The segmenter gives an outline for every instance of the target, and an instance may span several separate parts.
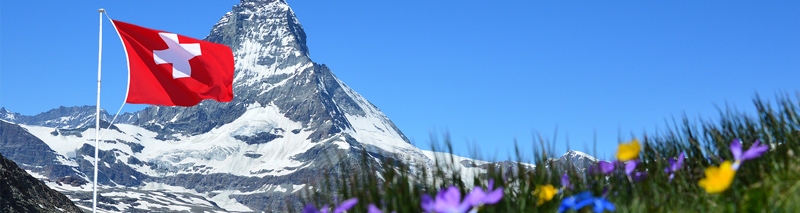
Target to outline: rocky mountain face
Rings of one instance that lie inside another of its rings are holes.
[[[99,150],[98,182],[101,186],[101,209],[109,211],[176,211],[184,209],[223,211],[284,211],[291,207],[301,207],[300,196],[327,174],[345,173],[337,168],[343,164],[358,166],[362,164],[361,157],[364,152],[373,164],[389,157],[413,166],[431,167],[433,162],[422,151],[413,146],[397,127],[376,107],[337,78],[327,66],[313,62],[309,56],[305,32],[291,8],[282,0],[242,0],[213,27],[206,39],[232,47],[235,58],[234,100],[228,103],[206,101],[195,107],[149,107],[141,111],[122,115],[117,124],[107,129],[108,123],[103,122]],[[0,150],[4,154],[13,153],[12,159],[21,163],[25,169],[37,174],[51,186],[75,199],[78,205],[89,206],[94,154],[94,107],[63,107],[33,116],[24,116],[0,109],[0,118],[14,124],[0,127],[7,139]],[[464,169],[464,172],[477,171],[480,167]],[[22,136],[31,136],[36,139],[20,140]],[[109,121],[109,115],[103,112],[102,118]]]
[[[83,212],[71,200],[64,195],[50,188],[42,182],[28,174],[26,171],[18,167],[16,163],[7,159],[0,153],[0,212],[13,213],[17,212],[21,213],[32,212]]]
[[[7,121],[32,125],[63,128],[78,128],[88,126],[94,126],[95,120],[95,114],[96,110],[95,106],[81,106],[69,107],[61,106],[61,107],[42,113],[32,116],[20,115],[22,114],[7,111],[5,108],[0,107],[0,118]],[[107,120],[109,115],[105,110],[101,110],[101,119]]]
[[[227,45],[232,48],[235,59],[234,100],[227,103],[205,101],[195,107],[168,107],[152,106],[138,112],[122,114],[114,126],[102,121],[98,157],[99,209],[110,212],[153,211],[242,211],[289,212],[300,207],[303,194],[328,177],[347,172],[339,169],[342,165],[355,166],[379,163],[388,158],[415,168],[431,168],[435,153],[420,150],[412,145],[399,129],[376,107],[337,78],[327,66],[313,62],[310,58],[303,27],[285,0],[242,0],[220,19],[212,28],[206,40]],[[91,206],[91,186],[95,145],[94,106],[64,107],[33,116],[26,116],[0,109],[0,119],[11,123],[0,124],[0,151],[45,182],[49,186],[67,195],[81,206]],[[487,162],[460,158],[454,165],[467,178],[485,170]],[[103,110],[102,118],[107,121],[110,117]]]
[[[578,151],[573,150],[569,150],[558,159],[552,159],[555,163],[554,165],[563,170],[565,169],[572,168],[578,169],[580,171],[585,171],[589,168],[597,164],[598,160],[592,156],[588,154]]]

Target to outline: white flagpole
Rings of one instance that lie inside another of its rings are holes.
[[[96,213],[97,203],[97,185],[98,163],[98,153],[100,126],[100,100],[101,78],[101,70],[102,48],[102,27],[104,8],[98,9],[99,15],[99,32],[98,65],[97,95],[96,112],[96,136],[95,145],[94,168],[93,195],[93,204],[92,211]]]

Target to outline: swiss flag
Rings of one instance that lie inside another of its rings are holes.
[[[123,42],[128,60],[129,76],[128,94],[126,99],[127,103],[160,105],[167,106],[193,106],[205,99],[211,99],[222,102],[230,102],[233,98],[232,86],[234,71],[234,59],[231,49],[224,45],[200,40],[172,33],[146,28],[112,19],[113,23]]]

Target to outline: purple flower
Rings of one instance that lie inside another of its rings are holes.
[[[378,208],[373,204],[369,204],[368,207],[368,213],[383,213],[383,211]]]
[[[625,174],[634,181],[638,182],[643,180],[647,177],[647,173],[641,172],[634,172],[639,162],[638,160],[634,160],[627,162],[625,165]]]
[[[674,177],[674,173],[679,170],[682,166],[685,158],[685,153],[681,152],[678,156],[677,160],[673,159],[669,159],[669,166],[664,169],[665,173],[669,174],[669,181],[671,182]]]
[[[351,208],[355,205],[357,204],[358,200],[357,198],[352,198],[347,200],[346,200],[340,204],[334,209],[332,213],[341,213]],[[329,209],[328,205],[324,205],[321,209],[317,209],[311,204],[307,204],[303,210],[303,213],[328,213]]]
[[[476,186],[465,198],[465,202],[469,203],[472,206],[478,207],[487,204],[494,204],[498,202],[503,196],[503,187],[499,187],[496,189],[494,189],[494,183],[493,179],[489,179],[486,192],[480,186]]]
[[[494,188],[494,181],[490,178],[486,192],[481,186],[476,186],[473,191],[466,195],[462,202],[460,191],[455,186],[451,186],[438,192],[436,196],[435,200],[428,195],[423,195],[421,199],[421,207],[426,212],[455,213],[464,213],[470,210],[470,208],[474,206],[476,208],[486,204],[493,204],[499,202],[503,196],[503,187]]]
[[[746,151],[742,154],[742,149],[741,140],[737,138],[738,139],[734,139],[730,145],[731,151],[734,157],[735,162],[732,169],[737,170],[740,164],[746,160],[749,160],[757,158],[764,154],[770,148],[766,145],[760,145],[760,140],[756,140],[752,146]]]
[[[563,199],[561,204],[559,207],[558,212],[561,213],[569,210],[573,210],[577,211],[587,206],[592,206],[593,211],[598,213],[607,210],[611,211],[615,211],[615,208],[613,204],[604,198],[600,197],[593,197],[590,192],[583,192],[576,195],[568,197]]]
[[[441,191],[437,194],[436,198],[433,204],[433,211],[437,212],[446,213],[464,213],[471,208],[471,204],[469,201],[461,202],[461,196],[460,192],[455,186],[451,186],[446,189]]]
[[[381,210],[378,208],[373,204],[369,204],[368,207],[368,213],[383,213],[382,210]]]
[[[435,203],[432,197],[426,194],[423,194],[421,200],[421,206],[425,213],[426,212],[434,212],[434,203]]]
[[[635,169],[638,164],[638,160],[633,160],[626,163],[625,164],[625,171],[626,175],[630,175]]]
[[[615,167],[616,161],[612,162],[604,161],[599,161],[597,166],[592,169],[592,171],[601,173],[602,174],[608,174],[614,171]]]
[[[571,189],[573,188],[569,180],[569,177],[567,173],[564,173],[560,179],[562,187],[561,186],[562,190],[567,188]]]

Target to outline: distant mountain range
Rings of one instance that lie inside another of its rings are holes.
[[[151,106],[137,112],[123,114],[114,125],[105,130],[101,139],[99,159],[100,208],[105,211],[254,211],[281,212],[291,206],[299,208],[301,192],[322,178],[320,174],[337,174],[344,172],[337,169],[340,164],[361,165],[361,153],[366,153],[370,163],[379,163],[383,159],[390,158],[402,163],[430,168],[434,166],[434,156],[443,154],[421,150],[411,144],[402,132],[378,108],[338,79],[326,65],[313,62],[309,56],[305,32],[289,5],[284,0],[243,0],[220,19],[205,40],[230,45],[235,57],[234,101],[227,103],[206,101],[195,107],[167,107]],[[91,206],[91,187],[94,153],[94,106],[62,107],[32,116],[25,116],[0,108],[1,131],[0,152],[83,207]],[[488,162],[458,157],[459,162],[455,165],[466,178],[484,171]],[[561,158],[570,158],[572,163],[582,167],[595,159],[571,152]],[[106,121],[111,117],[103,110],[101,117]],[[109,122],[103,122],[100,127],[107,128]]]

